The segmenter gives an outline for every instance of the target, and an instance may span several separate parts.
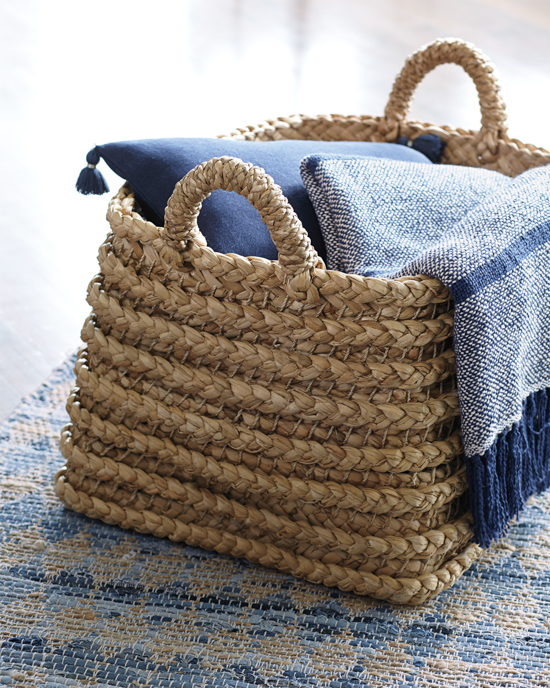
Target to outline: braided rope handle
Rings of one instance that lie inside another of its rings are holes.
[[[193,239],[207,245],[196,223],[203,201],[216,189],[236,192],[248,200],[260,214],[270,233],[279,255],[278,261],[283,270],[287,291],[294,299],[314,298],[316,290],[312,283],[312,275],[314,267],[324,267],[301,222],[280,188],[263,169],[234,157],[214,158],[195,167],[176,185],[165,212],[165,228],[170,238],[178,242],[186,242]]]
[[[505,106],[500,94],[500,90],[493,65],[485,55],[472,44],[453,38],[437,40],[423,47],[411,55],[406,61],[402,70],[395,80],[385,111],[387,130],[387,138],[392,140],[398,136],[399,124],[407,119],[413,96],[417,87],[425,75],[441,64],[453,63],[462,67],[474,82],[478,93],[481,112],[481,121],[480,138],[492,154],[496,154],[499,138],[503,138],[507,131]]]

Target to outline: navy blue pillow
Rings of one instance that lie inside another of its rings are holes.
[[[264,168],[282,188],[283,192],[297,213],[319,255],[325,260],[326,252],[318,221],[300,175],[300,162],[304,157],[315,154],[336,155],[358,155],[431,164],[427,157],[410,147],[388,143],[352,142],[334,142],[303,140],[287,140],[264,142],[221,139],[191,138],[187,139],[158,139],[118,142],[98,146],[90,153],[96,162],[99,155],[104,159],[112,170],[130,184],[146,218],[161,227],[164,223],[164,210],[176,183],[195,166],[214,157],[233,156]],[[269,233],[258,213],[247,200],[235,193],[216,190],[204,203],[197,222],[210,247],[217,252],[277,259],[277,252]]]

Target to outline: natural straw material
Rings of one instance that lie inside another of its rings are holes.
[[[233,158],[217,158],[199,165],[177,184],[166,210],[164,229],[142,219],[129,186],[124,186],[109,204],[110,233],[99,251],[100,274],[90,283],[88,299],[93,311],[81,331],[85,346],[76,365],[77,383],[67,403],[71,421],[62,434],[61,448],[68,464],[56,477],[56,491],[67,507],[111,523],[258,562],[312,581],[399,603],[418,604],[450,586],[479,555],[480,547],[470,544],[471,534],[452,345],[453,305],[446,287],[428,275],[389,280],[326,271],[295,213],[277,185],[263,170]],[[548,152],[506,138],[504,109],[490,62],[472,46],[456,40],[437,41],[410,57],[396,82],[383,118],[328,116],[283,118],[237,131],[230,136],[252,140],[301,139],[389,141],[435,131],[447,142],[443,162],[497,169],[510,175],[550,161]],[[260,212],[278,250],[279,260],[219,254],[208,248],[195,223],[203,200],[217,188],[241,193]],[[445,62],[459,63],[474,80],[480,97],[483,128],[474,133],[405,120],[416,85],[428,71]]]

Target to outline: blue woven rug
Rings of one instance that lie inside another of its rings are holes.
[[[354,688],[360,686],[410,686],[457,687],[550,686],[550,496],[534,499],[509,534],[481,558],[453,588],[420,608],[399,608],[314,585],[241,561],[121,530],[64,510],[52,490],[53,475],[63,463],[57,447],[58,432],[67,419],[64,407],[72,377],[72,360],[66,362],[0,426],[0,684],[27,687],[114,686],[247,688],[251,686]]]

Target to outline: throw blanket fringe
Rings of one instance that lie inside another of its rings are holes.
[[[529,497],[550,487],[550,389],[544,389],[530,395],[524,402],[522,419],[513,425],[508,432],[500,435],[491,448],[482,455],[475,455],[467,460],[467,470],[470,489],[470,505],[474,518],[474,541],[487,548],[497,535],[507,530],[511,520],[522,511]]]

